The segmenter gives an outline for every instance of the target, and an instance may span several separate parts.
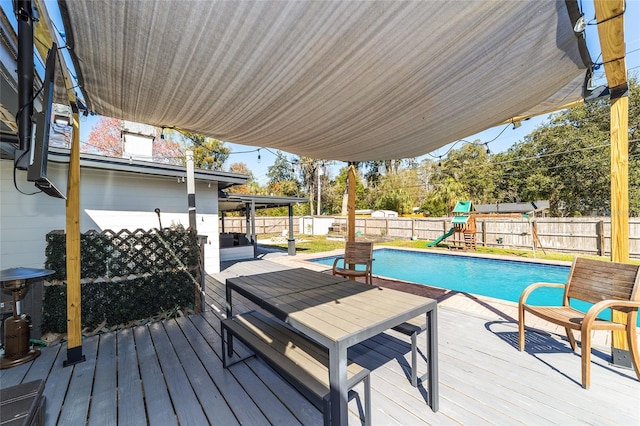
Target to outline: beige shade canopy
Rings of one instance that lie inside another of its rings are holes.
[[[415,157],[516,117],[542,114],[581,99],[586,67],[580,49],[581,39],[572,29],[578,15],[576,1],[463,1],[459,0],[358,2],[354,1],[90,1],[59,1],[80,86],[89,108],[99,114],[159,126],[189,130],[229,142],[274,148],[314,158],[357,161]]]

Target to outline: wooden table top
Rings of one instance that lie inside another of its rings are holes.
[[[227,284],[234,290],[244,295],[275,315],[321,343],[329,345],[335,342],[347,340],[360,341],[377,334],[414,317],[434,309],[437,302],[432,299],[386,288],[378,287],[326,274],[301,268],[297,269],[227,279]]]

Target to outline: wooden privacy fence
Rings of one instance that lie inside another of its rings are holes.
[[[279,235],[284,230],[289,230],[289,216],[269,217],[261,217],[259,216],[255,218],[256,233],[257,235],[278,233]],[[247,233],[247,224],[250,230],[250,223],[248,225],[245,217],[224,217],[224,231],[228,233]],[[294,216],[294,233],[299,233],[299,218]],[[220,229],[222,232],[222,219],[220,219]]]
[[[609,217],[581,217],[577,218],[535,218],[538,236],[543,248],[551,251],[609,256],[611,252],[611,221]],[[451,217],[431,218],[379,218],[361,217],[356,219],[356,232],[366,235],[385,236],[410,239],[414,237],[420,240],[434,240],[446,232],[451,228]],[[477,219],[477,242],[478,246],[529,249],[533,247],[530,221],[526,218],[509,218],[496,216],[496,218]],[[257,217],[256,222],[256,231],[257,235],[279,233],[289,227],[288,217]],[[630,257],[640,258],[640,218],[629,218],[629,235]],[[225,232],[246,232],[246,218],[225,218]],[[347,218],[343,216],[332,217],[337,229],[347,224]],[[300,217],[294,217],[294,233],[300,233]],[[304,223],[321,218],[307,216]],[[322,220],[326,220],[327,216],[321,216]],[[448,243],[446,238],[442,243]]]

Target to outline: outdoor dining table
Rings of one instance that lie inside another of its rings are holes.
[[[227,316],[231,317],[233,313],[232,294],[233,290],[255,303],[298,331],[327,348],[329,353],[329,375],[331,406],[331,423],[335,425],[347,424],[347,349],[361,342],[419,315],[426,315],[427,324],[428,404],[435,413],[438,409],[437,302],[432,299],[386,288],[374,286],[302,268],[228,278],[226,282]]]

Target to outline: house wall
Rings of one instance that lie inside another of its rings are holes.
[[[159,226],[158,218],[153,209],[160,208],[163,227],[181,224],[188,227],[186,183],[178,183],[176,178],[83,168],[81,173],[80,203],[81,207],[80,232],[92,230],[150,229]],[[42,194],[22,195],[13,186],[13,162],[9,160],[0,160],[0,269],[15,267],[26,267],[43,268],[45,259],[45,236],[48,232],[65,229],[65,201]],[[205,250],[205,270],[209,273],[219,272],[218,188],[216,183],[196,182],[197,229],[199,235],[206,235],[208,240]],[[66,194],[68,165],[49,162],[48,176],[61,191]],[[16,180],[20,189],[28,194],[37,192],[35,186],[26,180],[26,172],[17,170]]]

